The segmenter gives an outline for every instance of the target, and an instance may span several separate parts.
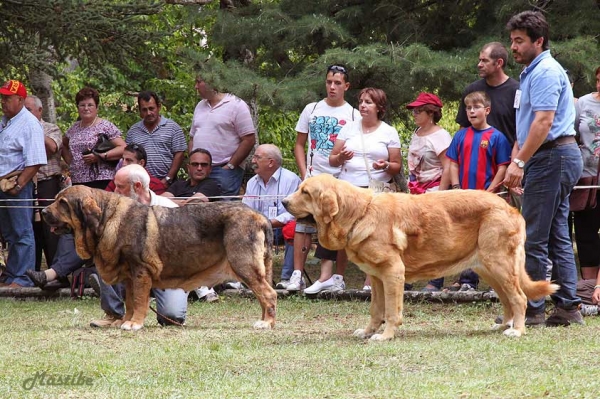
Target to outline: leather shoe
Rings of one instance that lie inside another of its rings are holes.
[[[5,286],[4,288],[25,288],[25,287],[15,282],[14,282],[10,283],[11,284]]]
[[[48,283],[47,278],[45,272],[41,271],[37,271],[32,269],[28,269],[25,273],[31,280],[34,284],[36,286],[43,289],[46,285]]]
[[[44,290],[49,291],[53,291],[64,288],[70,287],[69,279],[65,278],[60,278],[60,277],[55,280],[46,283],[46,284],[43,288]]]

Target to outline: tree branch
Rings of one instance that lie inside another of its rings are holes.
[[[200,5],[205,5],[210,3],[214,1],[212,0],[164,0],[166,4],[179,5],[195,5],[193,4]]]

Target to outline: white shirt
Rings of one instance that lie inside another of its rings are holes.
[[[346,149],[354,151],[354,155],[352,159],[346,161],[342,166],[342,170],[339,179],[347,181],[357,186],[367,187],[369,184],[369,173],[372,179],[384,182],[388,182],[392,179],[392,175],[382,169],[376,170],[372,167],[373,163],[380,159],[389,161],[389,155],[388,148],[399,148],[401,147],[398,133],[396,129],[384,122],[373,132],[366,134],[361,133],[361,120],[343,127],[338,136],[338,140],[344,140]],[[367,164],[369,168],[368,174],[367,171]]]
[[[168,198],[161,196],[156,195],[153,191],[149,190],[150,194],[150,202],[149,206],[160,206],[167,207],[171,208],[178,207],[178,205]]]
[[[308,134],[308,143],[306,167],[307,168],[306,177],[315,176],[322,173],[328,173],[337,177],[340,173],[340,167],[332,167],[329,163],[329,156],[339,132],[347,124],[352,122],[354,118],[360,118],[360,113],[349,104],[345,102],[342,106],[334,107],[329,106],[326,101],[322,100],[317,103],[311,103],[306,106],[303,111],[296,126],[296,131],[302,134]]]
[[[248,181],[245,195],[241,202],[262,213],[270,219],[269,214],[269,207],[277,207],[277,215],[274,219],[284,224],[288,223],[295,218],[282,206],[281,200],[296,191],[301,181],[297,175],[286,169],[281,167],[276,170],[268,181],[266,185],[261,177],[255,175]]]

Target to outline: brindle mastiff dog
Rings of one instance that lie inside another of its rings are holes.
[[[480,190],[456,190],[417,195],[383,193],[376,195],[371,190],[359,188],[328,175],[321,175],[304,180],[296,192],[282,201],[284,205],[300,222],[316,222],[320,244],[332,250],[345,249],[349,259],[372,278],[371,320],[367,327],[355,331],[355,336],[380,340],[392,339],[402,321],[404,283],[459,273],[470,266],[494,288],[503,306],[505,323],[496,327],[506,329],[505,334],[516,338],[525,332],[525,314],[527,298],[540,298],[555,292],[559,287],[546,281],[532,281],[525,270],[525,221],[517,211],[496,195]],[[376,333],[385,321],[384,333]]]
[[[124,196],[84,186],[74,186],[59,193],[54,203],[42,210],[43,217],[57,234],[74,232],[77,254],[84,259],[92,257],[100,275],[106,283],[113,284],[124,281],[126,286],[126,311],[121,328],[127,330],[137,330],[142,328],[148,311],[150,288],[181,288],[188,291],[203,285],[212,286],[227,279],[239,280],[246,284],[256,296],[262,308],[262,319],[253,324],[255,328],[268,329],[274,327],[275,321],[277,294],[269,283],[272,279],[272,227],[266,217],[239,202],[221,202],[196,204],[178,208],[150,207]]]

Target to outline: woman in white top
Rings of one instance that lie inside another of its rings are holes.
[[[344,180],[361,187],[369,187],[369,178],[382,182],[390,182],[394,174],[400,173],[401,164],[401,154],[399,136],[395,128],[382,121],[386,109],[387,97],[383,90],[369,87],[362,90],[359,94],[359,111],[362,119],[341,128],[329,158],[330,165],[336,167],[341,166],[340,180]],[[370,280],[368,275],[363,290],[370,290]]]
[[[389,182],[395,174],[399,173],[401,166],[401,156],[399,136],[395,128],[382,121],[386,108],[387,97],[383,90],[374,88],[364,88],[359,94],[359,111],[362,119],[341,128],[329,158],[330,166],[342,166],[339,179],[347,181],[357,186],[364,187],[369,186],[369,178],[383,182]]]

